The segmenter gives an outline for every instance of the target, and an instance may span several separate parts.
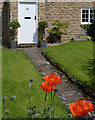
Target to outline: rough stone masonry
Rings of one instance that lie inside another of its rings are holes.
[[[81,8],[95,8],[95,3],[93,2],[47,2],[43,3],[39,2],[38,5],[38,19],[39,21],[44,20],[48,22],[49,26],[45,31],[46,31],[45,34],[45,38],[43,39],[46,39],[48,35],[47,30],[47,29],[51,28],[52,23],[56,20],[60,21],[61,22],[65,22],[69,23],[68,34],[69,35],[63,35],[62,37],[62,41],[68,40],[66,41],[70,40],[70,37],[73,37],[81,34],[85,34],[85,31],[80,27],[81,21]],[[2,14],[2,26],[3,30],[2,31],[3,43],[7,43],[8,45],[9,41],[10,40],[6,41],[6,37],[8,40],[9,34],[9,22],[16,19],[17,21],[18,17],[18,3],[16,2],[5,2],[1,3],[0,1],[0,14]]]

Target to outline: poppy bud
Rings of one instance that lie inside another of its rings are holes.
[[[10,100],[15,100],[16,98],[16,96],[12,96],[11,95]]]
[[[8,98],[4,96],[2,98],[3,103],[4,102],[6,102],[4,101]]]
[[[9,110],[5,110],[5,112],[8,116],[10,113],[10,111]]]
[[[33,82],[35,80],[32,78],[30,78],[30,82]]]
[[[54,88],[54,92],[58,92],[58,88]]]
[[[27,112],[29,116],[32,116],[32,110],[28,110]]]

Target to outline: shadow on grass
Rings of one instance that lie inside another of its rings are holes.
[[[93,59],[89,59],[87,63],[87,65],[83,66],[83,70],[87,70],[87,75],[89,76],[90,80],[91,81],[88,81],[91,87],[91,89],[95,91],[95,51],[94,53],[95,49],[95,42],[93,42]],[[86,83],[87,83],[87,82],[86,81]]]
[[[89,59],[87,63],[87,65],[83,66],[82,70],[86,70],[87,72],[87,74],[90,79],[91,80],[84,83],[87,84],[88,83],[89,84],[91,89],[95,91],[95,59]]]
[[[92,90],[94,90],[95,92],[95,59],[90,59],[88,62],[88,75],[90,78],[90,84],[92,88]]]

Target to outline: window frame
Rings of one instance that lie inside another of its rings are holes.
[[[95,8],[81,8],[81,24],[92,24],[90,21],[90,10],[95,10]],[[88,10],[88,22],[82,22],[82,11],[84,10]]]

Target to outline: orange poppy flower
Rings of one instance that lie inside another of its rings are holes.
[[[86,115],[90,112],[94,111],[93,104],[89,101],[81,100],[76,101],[78,102],[72,103],[69,105],[69,109],[70,109],[72,114],[77,117],[81,116]]]
[[[51,85],[48,85],[47,82],[42,82],[42,84],[40,86],[44,91],[49,93],[50,94],[51,89]],[[52,90],[57,86],[53,85],[52,88]]]
[[[44,78],[46,82],[50,85],[56,85],[60,83],[61,84],[62,84],[61,79],[61,77],[57,75],[52,74],[50,75],[46,75]]]

